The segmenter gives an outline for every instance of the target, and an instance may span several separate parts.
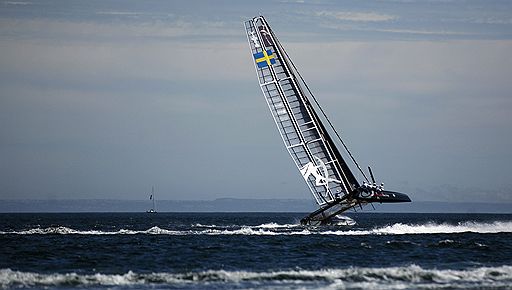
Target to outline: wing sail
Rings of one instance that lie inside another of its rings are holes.
[[[260,86],[286,148],[309,187],[316,202],[321,206],[343,197],[350,193],[359,186],[357,180],[342,157],[305,93],[303,86],[289,58],[262,15],[245,22],[245,28]]]

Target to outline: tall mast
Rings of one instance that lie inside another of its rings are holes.
[[[156,213],[155,201],[154,188],[154,186],[152,186],[152,187],[152,195],[151,193],[152,197],[153,205],[153,209]]]

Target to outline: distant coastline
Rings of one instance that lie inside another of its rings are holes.
[[[213,200],[158,200],[158,212],[308,212],[317,208],[313,201],[305,199],[253,199],[222,198]],[[83,199],[79,200],[0,200],[0,213],[47,212],[57,213],[62,212],[144,212],[152,206],[147,200],[123,200],[101,199]],[[447,202],[437,201],[416,201],[408,204],[375,204],[375,210],[370,206],[366,206],[362,212],[377,212],[446,213],[512,213],[512,203]]]

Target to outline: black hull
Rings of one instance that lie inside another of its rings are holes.
[[[325,225],[340,225],[337,221],[338,215],[351,209],[364,206],[365,205],[376,202],[381,203],[390,203],[411,202],[411,200],[407,194],[390,191],[368,192],[362,191],[357,193],[351,198],[345,198],[337,200],[313,212],[301,220],[301,224],[314,226]]]
[[[406,194],[392,191],[380,191],[382,192],[372,193],[361,192],[357,198],[358,200],[369,203],[375,202],[384,203],[394,203],[407,202],[411,202],[411,199]]]

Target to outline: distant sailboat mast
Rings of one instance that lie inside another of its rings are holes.
[[[146,212],[151,213],[156,213],[155,194],[154,196],[154,186],[152,186],[151,194],[150,196],[150,200],[152,200],[152,208]]]

